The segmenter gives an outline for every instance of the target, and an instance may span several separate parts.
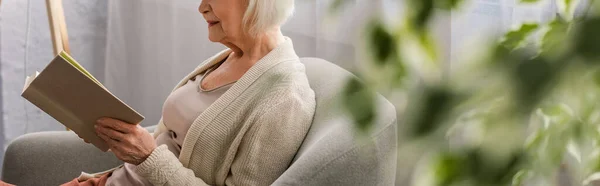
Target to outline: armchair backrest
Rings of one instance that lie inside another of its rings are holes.
[[[368,137],[359,139],[352,121],[339,107],[338,100],[346,83],[353,75],[340,67],[322,59],[312,58],[302,58],[311,87],[315,91],[317,105],[312,125],[292,164],[281,177],[277,179],[273,185],[394,185],[396,173],[397,141],[396,112],[394,106],[381,95],[377,95],[376,102],[376,120]]]

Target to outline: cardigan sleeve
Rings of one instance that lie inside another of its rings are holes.
[[[167,149],[169,148],[165,145],[161,145],[155,149],[152,153],[145,161],[140,164],[136,166],[136,172],[141,176],[145,178],[154,185],[159,186],[164,186],[162,185],[171,186],[187,185],[208,186],[202,179],[196,177],[193,171],[183,166],[176,156],[171,152]]]
[[[291,98],[274,105],[264,111],[253,124],[244,136],[238,151],[233,160],[229,173],[225,179],[225,185],[268,185],[274,182],[288,167],[301,144],[310,126],[314,112],[314,102],[306,102],[297,98]],[[155,149],[149,157],[142,163],[136,167],[136,171],[154,185],[160,186],[165,185],[169,186],[184,185],[207,185],[203,180],[195,176],[193,170],[187,168],[182,165],[176,156],[169,151],[166,145],[161,145]]]

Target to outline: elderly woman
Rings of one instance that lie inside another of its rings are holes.
[[[151,134],[138,125],[130,125],[119,120],[107,118],[100,119],[96,125],[97,134],[109,144],[111,151],[126,164],[118,168],[94,175],[81,176],[66,185],[268,185],[275,181],[289,166],[310,127],[315,108],[314,92],[309,86],[304,68],[294,50],[292,41],[281,33],[280,26],[293,14],[294,0],[203,0],[199,7],[199,11],[207,22],[210,41],[221,43],[229,48],[208,59],[180,82],[166,100],[163,107],[162,118],[156,130]]]

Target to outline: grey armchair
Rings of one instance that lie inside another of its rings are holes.
[[[317,107],[312,126],[297,154],[287,171],[272,184],[275,185],[394,185],[396,172],[396,165],[397,133],[395,108],[382,96],[377,96],[377,115],[375,124],[366,140],[357,142],[357,136],[349,118],[335,106],[336,99],[339,95],[348,77],[353,76],[349,72],[325,60],[313,58],[303,58],[302,62],[306,65],[306,70],[311,86],[316,91]],[[94,147],[86,144],[73,133],[66,132],[44,132],[25,135],[15,140],[9,145],[5,155],[2,178],[6,182],[19,185],[57,185],[71,180],[78,176],[81,171],[90,172],[102,171],[116,166],[122,163],[110,153],[103,153]]]

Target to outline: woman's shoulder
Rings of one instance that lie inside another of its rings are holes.
[[[301,88],[306,88],[310,89],[308,78],[306,75],[304,63],[303,65],[299,60],[288,60],[290,61],[285,61],[278,64],[274,66],[270,69],[265,72],[259,79],[261,81],[265,81],[269,82],[272,86],[271,87],[275,88],[279,87],[283,89],[289,89],[290,87]]]
[[[265,99],[271,100],[288,101],[292,99],[309,104],[313,104],[315,95],[309,84],[304,65],[298,60],[292,60],[290,61],[281,62],[267,71],[258,79],[257,88],[261,89],[262,94]]]
[[[280,78],[288,80],[302,81],[307,80],[304,63],[303,65],[299,59],[294,59],[292,60],[288,60],[281,62],[267,70],[263,76],[269,78]]]

